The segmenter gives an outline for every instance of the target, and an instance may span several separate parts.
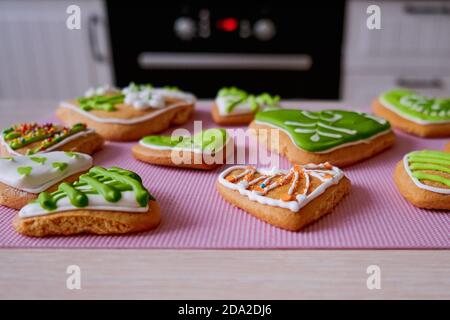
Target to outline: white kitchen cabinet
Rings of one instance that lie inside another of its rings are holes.
[[[60,1],[46,0],[2,0],[0,4],[0,99],[29,100],[59,99],[76,96],[85,91],[89,87],[94,85],[112,82],[112,75],[110,59],[105,5],[102,0],[82,1],[64,0]],[[81,10],[81,30],[69,30],[66,26],[66,20],[69,15],[66,11],[67,7],[73,4],[78,5]]]
[[[341,92],[344,100],[354,103],[367,104],[382,91],[395,87],[407,87],[426,94],[441,96],[450,96],[450,2],[446,1],[362,1],[350,0],[347,4],[343,52],[343,66]],[[381,10],[381,30],[369,30],[366,26],[367,15],[367,6],[377,4]]]

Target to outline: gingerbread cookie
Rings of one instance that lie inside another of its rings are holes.
[[[383,119],[366,113],[340,110],[326,110],[315,112],[297,109],[281,109],[260,112],[255,115],[255,120],[250,124],[250,128],[254,130],[260,141],[266,144],[268,148],[287,157],[290,162],[298,164],[329,162],[337,166],[347,166],[368,158],[380,152],[393,145],[395,138],[389,123]]]
[[[135,145],[132,149],[133,154],[136,159],[152,164],[170,166],[209,170],[216,168],[222,165],[226,162],[227,150],[233,147],[233,141],[224,129],[218,129],[214,128],[203,131],[193,136],[147,136],[140,140],[138,145]]]
[[[150,85],[138,85],[132,84],[120,91],[108,88],[99,88],[86,92],[85,97],[61,102],[56,114],[65,124],[72,124],[78,122],[84,122],[94,129],[107,140],[120,141],[129,141],[136,140],[146,135],[160,132],[172,125],[179,125],[185,123],[193,112],[196,97],[191,94],[183,92],[174,87],[155,88]]]
[[[441,209],[450,210],[450,154],[442,151],[434,151],[425,150],[421,151],[416,151],[406,154],[402,160],[398,162],[394,174],[394,180],[401,195],[414,205],[420,208],[431,209]]]
[[[135,173],[124,169],[114,167],[107,169],[97,166],[90,169],[88,173],[80,175],[79,180],[73,183],[63,183],[58,186],[57,190],[51,193],[45,192],[40,193],[37,200],[23,207],[13,221],[13,225],[18,232],[28,236],[42,237],[52,235],[69,235],[81,233],[108,234],[120,234],[147,230],[155,228],[160,222],[160,209],[155,199],[142,184],[141,178]]]
[[[87,128],[85,124],[77,123],[71,127],[65,127],[49,123],[42,125],[34,123],[26,123],[24,124],[19,124],[3,130],[0,136],[0,153],[2,156],[15,155],[30,155],[52,151],[56,150],[61,151],[70,151],[91,154],[102,148],[105,140],[93,130]]]
[[[376,114],[389,120],[393,126],[401,130],[418,136],[427,137],[435,137],[450,136],[450,99],[446,99],[430,98],[409,90],[392,90],[382,94],[378,99],[373,102],[373,109]]]
[[[351,184],[340,169],[329,164],[321,164],[295,165],[291,170],[267,169],[257,169],[251,166],[233,166],[221,173],[216,184],[218,191],[226,200],[256,217],[277,227],[293,231],[297,231],[328,213],[335,207],[350,190]]]
[[[230,88],[222,88],[218,93],[211,111],[213,119],[215,122],[221,125],[241,125],[250,123],[253,119],[256,112],[269,108],[278,108],[279,106],[280,96],[273,96],[267,93],[265,93],[258,95],[252,95],[243,90],[233,87]]]
[[[87,171],[92,165],[92,159],[89,155],[80,153],[55,151],[33,156],[18,156],[0,157],[0,205],[2,205],[16,209],[20,209],[32,200],[36,199],[39,193],[45,191],[53,191],[61,181],[71,182],[76,180],[81,173]]]

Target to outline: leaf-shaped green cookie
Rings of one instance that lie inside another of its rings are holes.
[[[221,149],[226,142],[227,138],[226,130],[217,128],[205,130],[191,137],[189,136],[156,136],[158,135],[144,137],[140,142],[142,145],[150,147],[160,147],[170,149],[174,148],[187,149],[194,149],[202,151],[209,151],[209,152]]]
[[[386,120],[366,113],[341,110],[324,110],[315,112],[297,109],[283,109],[279,110],[271,110],[257,113],[255,117],[256,122],[264,125],[268,125],[282,130],[287,133],[296,145],[300,148],[309,152],[323,152],[343,145],[348,143],[352,143],[372,138],[377,135],[390,130],[390,124]]]
[[[417,94],[416,92],[408,90],[392,90],[382,94],[379,98],[384,107],[409,120],[423,124],[434,123],[443,123],[450,122],[450,99],[448,98],[436,99],[438,98],[432,98]]]

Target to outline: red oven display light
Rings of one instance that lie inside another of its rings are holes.
[[[238,22],[236,18],[225,18],[217,21],[217,28],[226,32],[232,32],[238,29]]]

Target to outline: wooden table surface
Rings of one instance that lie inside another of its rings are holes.
[[[0,299],[220,299],[339,299],[343,298],[358,299],[450,299],[450,252],[446,250],[224,250],[101,250],[13,249],[0,249]],[[55,101],[38,102],[0,101],[0,123],[2,127],[16,122],[36,120],[50,113],[55,107]],[[81,271],[81,290],[69,290],[65,283],[69,276],[66,272],[69,265],[78,265]],[[367,268],[372,265],[380,267],[381,288],[369,290],[366,283],[368,277]]]
[[[80,250],[56,250],[2,249],[0,255],[0,299],[7,299],[289,299],[450,299],[450,255],[448,251],[394,251],[374,250],[370,251],[332,250],[273,250],[269,251],[249,250]],[[81,290],[70,290],[66,288],[67,270],[68,265],[76,265],[80,267]],[[368,290],[366,283],[369,276],[366,272],[369,265],[377,265],[380,269],[380,289]]]

